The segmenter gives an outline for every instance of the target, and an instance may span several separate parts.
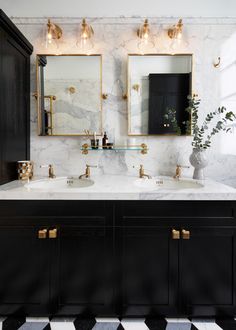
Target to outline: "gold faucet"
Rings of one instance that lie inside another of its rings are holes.
[[[40,168],[44,168],[47,167],[48,169],[48,177],[52,179],[57,177],[56,176],[54,173],[54,169],[52,164],[48,164],[50,165],[41,165]]]
[[[151,179],[151,176],[147,174],[146,175],[144,169],[143,165],[140,165],[139,173],[139,177],[141,178],[148,177],[146,178]]]
[[[80,179],[85,178],[83,177],[88,178],[90,177],[90,169],[91,167],[96,168],[97,168],[97,166],[87,165],[86,163],[86,167],[85,174],[80,175],[79,178]]]
[[[185,166],[177,165],[176,167],[176,171],[174,176],[173,177],[174,179],[178,179],[178,181],[181,177],[182,173],[182,168],[191,168],[189,166]]]

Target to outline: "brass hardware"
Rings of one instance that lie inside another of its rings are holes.
[[[86,143],[82,145],[82,154],[87,155],[88,153],[88,151],[89,145]]]
[[[179,19],[178,23],[173,26],[173,27],[168,29],[168,34],[169,38],[174,39],[179,39],[179,41],[182,37],[183,23],[182,19]]]
[[[221,63],[221,57],[218,57],[218,61],[215,63],[213,63],[213,64],[215,68],[219,68]]]
[[[148,177],[146,178],[151,179],[151,176],[147,174],[145,174],[144,168],[142,164],[140,165],[139,174],[139,178],[141,178]]]
[[[105,100],[108,98],[108,94],[103,93],[102,95],[102,99]]]
[[[55,229],[50,229],[49,232],[49,237],[50,239],[54,239],[57,238],[57,228],[53,228]]]
[[[47,237],[47,229],[40,229],[42,230],[38,230],[38,238],[41,239],[46,239]]]
[[[35,92],[31,95],[37,100],[38,98],[38,94],[39,93]]]
[[[179,240],[180,238],[180,231],[178,230],[172,229],[172,239],[175,240]]]
[[[52,179],[57,177],[56,176],[54,173],[54,169],[52,164],[48,164],[50,165],[41,165],[40,168],[44,168],[47,167],[48,169],[48,177]]]
[[[92,38],[94,34],[94,32],[92,26],[87,23],[85,18],[83,18],[81,26],[81,33],[80,35],[82,40],[85,41]]]
[[[123,94],[122,96],[123,100],[127,100],[128,97],[127,94]]]
[[[147,40],[149,38],[150,34],[150,28],[149,24],[148,19],[145,19],[144,23],[143,24],[137,31],[137,36],[142,39]]]
[[[134,84],[132,87],[132,89],[136,91],[137,92],[139,92],[140,85],[138,84]]]
[[[75,94],[76,90],[76,88],[72,86],[68,88],[69,93],[71,94]]]
[[[90,165],[86,164],[86,167],[85,174],[80,175],[79,178],[80,179],[85,178],[83,177],[88,178],[90,177],[90,168],[92,167],[93,168],[97,168],[97,166],[95,165]]]
[[[190,238],[190,231],[183,229],[182,230],[182,239],[187,240],[191,239]]]
[[[174,176],[172,177],[175,179],[180,179],[182,174],[182,168],[190,168],[190,166],[186,166],[178,165],[176,167],[176,172]]]
[[[142,143],[141,146],[142,149],[141,152],[143,155],[146,154],[147,154],[148,149],[146,144],[144,143]]]
[[[53,43],[52,42],[52,39],[57,39],[57,40],[61,38],[62,36],[62,29],[56,24],[52,23],[50,19],[48,19],[47,28],[48,28],[47,33],[47,39],[49,44]]]

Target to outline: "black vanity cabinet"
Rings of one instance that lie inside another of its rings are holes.
[[[55,254],[57,266],[53,277],[56,285],[54,288],[56,307],[57,313],[70,315],[74,314],[95,315],[108,315],[115,312],[112,308],[112,289],[113,251],[112,228],[105,225],[104,218],[85,219],[87,225],[80,225],[79,219],[69,219],[70,225],[64,224],[58,226],[58,237],[57,250]]]
[[[48,201],[8,201],[0,200],[0,315],[8,315],[14,313],[32,315],[53,315],[116,316],[127,317],[140,316],[191,317],[234,316],[236,312],[236,236],[235,201],[84,201],[80,200]]]
[[[40,220],[32,222],[24,219],[10,218],[1,219],[0,230],[0,315],[16,313],[31,313],[35,315],[39,314],[48,313],[49,295],[50,251],[48,243],[45,239],[38,238],[40,231],[43,233],[44,224],[40,229]]]
[[[187,227],[190,235],[190,239],[182,239],[180,245],[180,288],[183,310],[186,315],[215,315],[224,313],[232,316],[235,312],[235,278],[236,244],[236,228],[215,227],[211,226],[206,228],[198,226]]]
[[[0,8],[0,184],[8,182],[17,178],[16,162],[19,160],[25,160],[30,158],[30,56],[33,50],[32,46],[28,41]]]

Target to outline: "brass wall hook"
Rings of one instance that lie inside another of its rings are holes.
[[[108,94],[104,93],[102,95],[102,99],[105,100],[108,98]]]
[[[219,68],[221,63],[221,57],[218,57],[218,61],[215,63],[213,63],[213,64],[215,68]]]

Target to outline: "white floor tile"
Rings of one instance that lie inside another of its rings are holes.
[[[148,328],[144,322],[145,322],[145,319],[122,319],[122,321],[121,323],[125,330],[148,330]]]
[[[192,320],[193,325],[199,330],[222,330],[222,328],[217,325],[213,320],[209,321],[210,320]]]
[[[168,323],[190,323],[192,322],[188,319],[186,318],[165,318]]]
[[[42,323],[44,322],[49,323],[49,318],[47,317],[26,317],[26,322],[38,322]]]
[[[73,323],[67,322],[51,322],[50,324],[51,330],[75,330],[75,327]]]
[[[94,318],[97,320],[95,321],[99,323],[102,322],[108,322],[117,323],[115,322],[119,323],[121,321],[117,318]]]

